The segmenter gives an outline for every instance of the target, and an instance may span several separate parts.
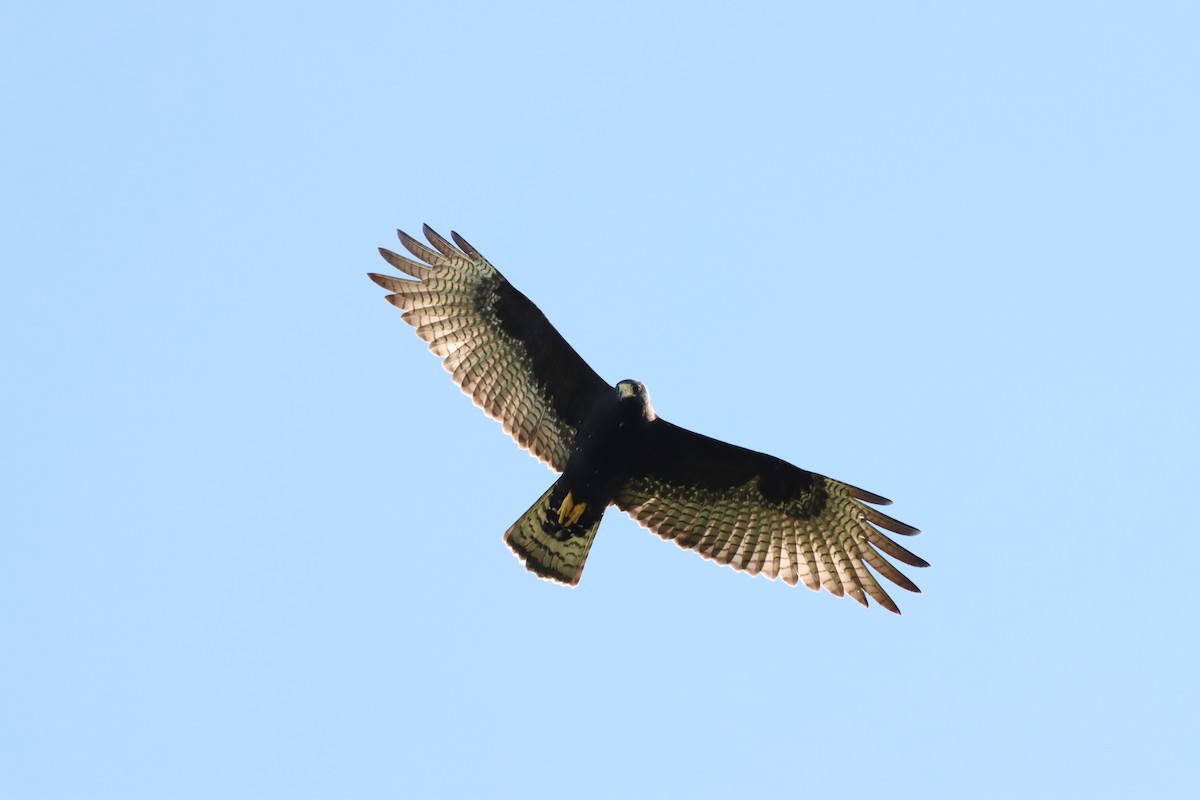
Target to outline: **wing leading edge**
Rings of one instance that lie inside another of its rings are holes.
[[[552,326],[544,314],[463,238],[452,232],[453,245],[426,225],[422,230],[433,249],[399,230],[400,242],[418,261],[381,248],[379,253],[391,265],[415,281],[370,272],[371,279],[392,293],[386,299],[404,311],[403,317],[443,363],[461,389],[490,416],[499,421],[518,444],[561,473],[577,432],[598,394],[610,388]]]

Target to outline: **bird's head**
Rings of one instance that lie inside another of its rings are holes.
[[[642,382],[632,380],[623,380],[616,385],[619,400],[623,403],[636,403],[640,406],[642,415],[648,422],[656,419],[656,415],[651,405],[648,391]]]

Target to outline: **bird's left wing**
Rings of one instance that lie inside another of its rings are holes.
[[[795,466],[774,457],[728,444],[675,426],[660,418],[651,424],[648,444],[633,476],[615,496],[616,505],[659,536],[714,561],[748,573],[782,578],[792,586],[800,581],[817,592],[822,586],[838,597],[848,594],[866,607],[869,596],[896,614],[900,609],[874,577],[868,567],[902,588],[916,592],[919,588],[881,555],[880,551],[911,566],[928,566],[927,562],[897,544],[878,528],[908,536],[919,531],[864,504],[890,504],[885,498]]]
[[[419,262],[380,247],[381,256],[390,264],[416,281],[371,273],[372,280],[392,293],[386,299],[404,311],[403,318],[439,357],[460,388],[524,448],[556,470],[563,471],[576,434],[597,396],[610,388],[571,347],[536,306],[457,233],[452,233],[456,247],[426,225],[423,232],[433,249],[400,231],[400,242]]]

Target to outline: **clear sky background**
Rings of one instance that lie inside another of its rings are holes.
[[[1192,3],[354,4],[347,3],[26,4],[8,9],[0,40],[2,87],[3,384],[0,621],[0,797],[13,798],[718,797],[1188,796],[1197,782],[1197,369],[1200,227],[1200,11]],[[467,400],[364,273],[387,268],[374,251],[424,223],[464,234],[539,306],[604,378],[645,380],[662,417],[893,497],[892,514],[925,530],[910,545],[934,566],[910,571],[925,593],[895,592],[904,616],[722,569],[651,535],[615,510],[606,519],[578,589],[536,581],[504,547],[501,534],[554,479]]]

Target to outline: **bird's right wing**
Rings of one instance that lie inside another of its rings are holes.
[[[424,233],[434,250],[399,231],[401,243],[419,262],[380,247],[380,253],[390,265],[417,280],[407,280],[371,272],[368,277],[392,293],[385,298],[405,312],[402,317],[442,360],[457,385],[523,447],[558,471],[563,471],[577,432],[598,395],[610,388],[561,336],[541,311],[456,232],[452,234],[456,247],[425,225]]]

